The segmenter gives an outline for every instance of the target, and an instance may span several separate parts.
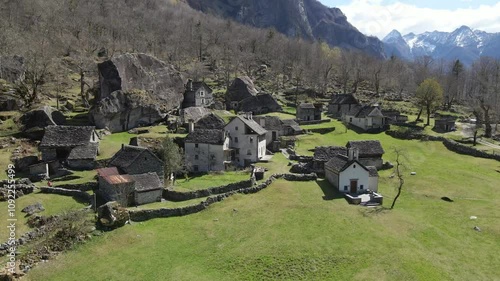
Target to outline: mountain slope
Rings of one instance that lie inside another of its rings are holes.
[[[316,0],[215,0],[211,1],[201,0],[185,0],[193,8],[205,12],[232,19],[245,24],[261,28],[273,27],[278,31],[289,36],[300,36],[307,39],[316,40],[322,40],[332,46],[336,46],[348,49],[357,49],[381,58],[385,57],[382,41],[375,37],[369,37],[364,35],[348,22],[346,17],[339,8],[328,8]]]
[[[420,56],[430,56],[436,59],[441,59],[452,60],[459,59],[466,64],[470,64],[476,60],[481,56],[491,56],[496,58],[500,58],[500,33],[489,33],[478,30],[473,30],[466,26],[462,26],[451,32],[442,32],[436,31],[419,34],[412,33],[402,36],[397,31],[393,31],[383,39],[387,56],[394,55],[410,60]]]

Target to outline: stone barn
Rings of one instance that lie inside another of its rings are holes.
[[[79,170],[91,169],[95,168],[95,160],[98,153],[99,138],[94,127],[88,126],[47,126],[45,130],[44,136],[40,144],[39,149],[42,155],[42,162],[60,161],[72,169]]]
[[[450,116],[443,116],[435,119],[435,123],[434,130],[441,132],[449,132],[454,131],[456,130],[456,126],[455,121],[456,123],[456,117]]]
[[[296,117],[298,121],[314,121],[321,120],[321,116],[322,110],[323,105],[320,103],[301,103],[297,108],[297,110]]]
[[[117,167],[119,171],[123,174],[135,175],[136,174],[143,174],[147,173],[154,172],[158,175],[163,186],[164,180],[164,162],[157,157],[152,151],[146,148],[142,147],[135,146],[123,145],[121,149],[112,157],[107,167]]]
[[[351,94],[335,94],[337,95],[332,95],[332,98],[328,106],[328,114],[332,115],[333,117],[338,118],[342,117],[342,115],[350,111],[354,106],[359,105],[359,103],[355,97]]]

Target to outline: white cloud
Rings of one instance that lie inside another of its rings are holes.
[[[448,10],[444,10],[425,8],[420,8],[413,5],[397,2],[388,5],[384,5],[382,0],[354,0],[348,5],[338,6],[347,17],[349,22],[359,29],[362,32],[368,35],[375,35],[381,39],[392,30],[396,29],[404,35],[410,32],[418,33],[437,30],[450,32],[464,24],[474,29],[483,30],[489,32],[500,32],[500,1],[494,5],[482,5],[476,8]]]

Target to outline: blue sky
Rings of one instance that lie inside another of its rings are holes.
[[[396,29],[404,35],[410,32],[418,33],[437,30],[450,32],[464,24],[474,29],[483,30],[489,32],[500,32],[500,2],[493,0],[484,0],[480,1],[474,0],[423,0],[419,1],[401,0],[318,0],[325,5],[331,7],[338,7],[346,14],[348,21],[365,34],[377,36],[381,39],[392,30]]]

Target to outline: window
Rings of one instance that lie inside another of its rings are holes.
[[[195,143],[195,148],[198,148],[199,147],[198,143]]]
[[[353,123],[351,122],[353,122],[353,118],[351,117],[349,122]]]
[[[252,153],[250,149],[247,150],[247,155],[252,155]]]
[[[194,165],[193,167],[193,171],[196,172],[200,171],[199,170],[199,169],[198,165]]]
[[[235,143],[238,143],[238,137],[235,137],[234,139]]]
[[[200,96],[203,97],[204,97],[205,93],[204,91],[200,91]]]
[[[201,101],[202,105],[203,104],[205,103],[205,99],[202,98]]]
[[[253,139],[254,141],[253,137],[250,137],[250,143],[253,143]]]
[[[199,159],[199,155],[195,155],[195,160],[198,160]]]
[[[236,125],[235,130],[238,131],[238,126],[237,127]]]
[[[348,190],[348,186],[344,186],[344,191],[347,191]]]
[[[360,188],[361,190],[364,189],[364,185],[360,185]]]
[[[356,165],[353,165],[353,168],[356,168]]]

